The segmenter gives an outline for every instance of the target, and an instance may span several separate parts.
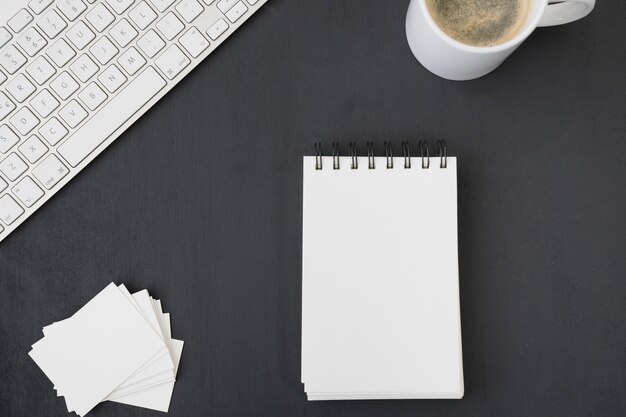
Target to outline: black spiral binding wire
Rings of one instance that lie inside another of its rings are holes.
[[[403,141],[402,144],[402,153],[404,160],[404,167],[405,169],[409,169],[411,168],[410,149],[410,145],[408,141]]]
[[[374,147],[374,143],[372,142],[368,142],[366,143],[368,155],[368,168],[371,169],[375,169],[375,160]]]
[[[336,170],[340,169],[339,154],[340,154],[339,147],[339,143],[337,142],[333,142],[332,147],[333,165],[333,169]]]
[[[384,144],[386,161],[386,165],[387,169],[393,169],[393,151],[391,142],[385,141]]]
[[[421,139],[418,143],[418,157],[421,158],[421,169],[430,169],[430,149],[428,141]],[[440,160],[440,168],[444,169],[448,167],[447,154],[447,146],[445,140],[436,140],[436,155]],[[385,141],[384,144],[386,163],[386,169],[394,169],[394,164],[392,144],[390,141]],[[411,154],[409,141],[403,141],[401,146],[405,169],[411,169]],[[358,159],[357,146],[356,142],[349,142],[349,154],[351,162],[350,169],[358,169]],[[322,146],[320,142],[315,142],[315,170],[323,170],[322,162],[323,156]],[[367,149],[368,169],[375,169],[375,157],[374,142],[366,142]],[[338,142],[333,142],[332,147],[333,169],[340,170],[340,148]]]
[[[358,169],[358,163],[357,144],[354,142],[350,142],[349,145],[349,151],[351,159],[351,169]]]
[[[425,141],[419,141],[418,145],[419,149],[420,156],[422,160],[422,169],[429,169],[430,165],[430,152],[429,148],[428,141],[424,140]]]
[[[315,169],[318,170],[322,170],[323,166],[322,165],[322,146],[320,142],[315,142]]]
[[[440,159],[440,168],[447,168],[447,149],[445,140],[437,140],[436,144],[437,150],[437,155]]]

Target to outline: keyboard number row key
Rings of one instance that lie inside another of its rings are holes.
[[[190,59],[183,53],[177,45],[171,45],[160,57],[156,59],[155,63],[160,70],[165,74],[167,78],[172,79],[176,77],[179,73],[191,63]]]
[[[29,27],[24,33],[24,34],[17,39],[17,43],[24,49],[27,54],[31,57],[35,56],[47,43],[47,42],[44,38],[34,27]]]
[[[0,53],[0,65],[11,75],[15,73],[27,62],[27,58],[13,45],[10,45]]]
[[[29,8],[36,14],[40,14],[49,6],[55,1],[53,0],[30,0],[28,4]]]
[[[58,9],[62,12],[69,21],[73,21],[83,13],[88,7],[80,0],[59,0],[57,5]]]
[[[50,154],[36,167],[32,171],[33,176],[48,190],[52,189],[55,185],[69,173],[69,169],[62,163],[56,155]]]
[[[32,14],[25,9],[21,9],[11,18],[10,18],[8,22],[8,26],[15,32],[19,32],[34,20]]]
[[[59,35],[67,26],[67,24],[63,18],[53,9],[50,9],[37,23],[38,27],[51,39],[52,39]]]

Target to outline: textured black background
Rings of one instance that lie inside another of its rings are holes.
[[[69,316],[111,281],[126,283],[131,290],[148,288],[172,315],[174,336],[186,342],[170,416],[481,416],[623,416],[626,412],[626,159],[625,127],[626,7],[623,1],[600,1],[590,17],[563,27],[539,29],[497,71],[481,79],[464,83],[449,82],[431,75],[416,62],[405,41],[404,24],[407,1],[273,0],[81,174],[0,245],[0,416],[65,416],[63,400],[56,398],[50,383],[27,355],[30,345],[41,337],[41,326]],[[418,140],[420,131],[426,138],[447,138],[450,153],[459,157],[459,208],[460,272],[466,393],[462,401],[388,401],[307,403],[300,380],[301,156],[312,152],[313,141],[338,142],[395,141]],[[160,413],[109,403],[96,407],[92,416],[156,416]]]

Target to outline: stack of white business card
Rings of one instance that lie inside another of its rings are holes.
[[[163,313],[160,301],[152,298],[146,289],[132,294],[123,285],[117,286],[111,283],[71,317],[43,328],[44,337],[33,345],[29,355],[53,383],[58,396],[64,396],[68,411],[84,416],[100,402],[111,401],[167,412],[172,394],[184,342],[171,338],[170,313]]]

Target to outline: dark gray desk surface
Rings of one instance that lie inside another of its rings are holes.
[[[563,27],[540,29],[493,74],[467,84],[444,81],[423,70],[407,48],[403,25],[408,1],[272,0],[248,23],[64,189],[0,245],[0,416],[66,416],[62,400],[56,398],[49,382],[27,355],[30,345],[41,336],[41,327],[71,314],[111,281],[126,283],[131,290],[148,288],[172,314],[174,335],[186,343],[170,416],[335,416],[339,417],[490,416],[622,416],[626,414],[626,119],[626,3],[601,0],[588,19]],[[450,153],[458,156],[460,273],[466,393],[462,401],[391,401],[307,403],[300,381],[301,241],[301,156],[312,153],[313,141],[350,143],[385,140],[417,142],[420,130],[427,138],[447,138]],[[98,406],[91,416],[158,416],[157,412],[110,403]]]

